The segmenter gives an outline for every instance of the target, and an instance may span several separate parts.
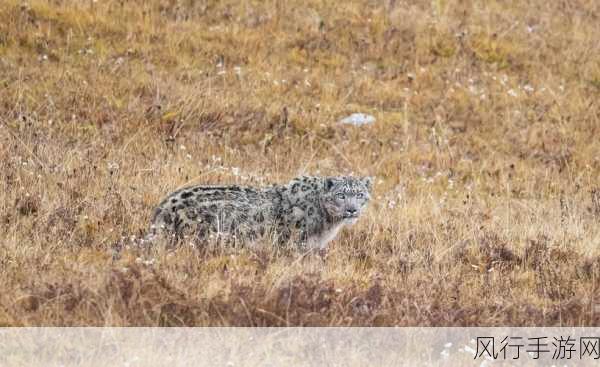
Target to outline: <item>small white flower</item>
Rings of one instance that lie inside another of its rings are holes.
[[[523,86],[523,90],[524,90],[529,93],[531,93],[535,90],[534,89],[531,85],[527,84],[528,85]]]

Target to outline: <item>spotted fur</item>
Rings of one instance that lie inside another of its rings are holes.
[[[200,239],[213,235],[223,236],[241,242],[254,241],[260,238],[269,237],[279,243],[295,241],[313,248],[325,248],[342,227],[356,222],[370,198],[372,178],[340,177],[315,177],[303,176],[294,179],[287,184],[261,188],[237,186],[197,186],[184,188],[167,196],[154,211],[151,222],[151,233],[153,237],[158,234],[169,234],[178,239],[189,232]]]

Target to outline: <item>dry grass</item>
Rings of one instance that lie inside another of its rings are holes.
[[[4,0],[0,6],[0,309],[1,325],[600,325],[600,140],[600,3],[595,0],[559,1],[348,1],[340,3],[317,1],[122,1]],[[196,250],[183,246],[173,252],[158,248],[148,253],[126,246],[131,236],[139,236],[146,227],[152,208],[164,194],[189,183],[226,183],[261,184],[286,181],[299,173],[339,174],[352,172],[377,176],[374,200],[365,218],[335,241],[325,260],[266,249]],[[375,125],[358,128],[340,125],[336,121],[353,111],[371,113],[378,119]],[[121,257],[112,256],[122,246]]]

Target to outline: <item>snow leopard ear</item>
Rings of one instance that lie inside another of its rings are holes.
[[[326,190],[328,191],[332,189],[335,185],[336,183],[336,179],[333,177],[327,177],[325,180],[324,185]]]
[[[374,177],[372,176],[369,176],[361,178],[361,181],[366,187],[369,191],[372,189],[373,181],[374,181]]]

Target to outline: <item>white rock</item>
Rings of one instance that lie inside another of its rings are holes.
[[[344,124],[348,124],[352,125],[357,126],[365,125],[374,123],[376,120],[374,116],[362,113],[354,113],[340,120],[340,123]]]

